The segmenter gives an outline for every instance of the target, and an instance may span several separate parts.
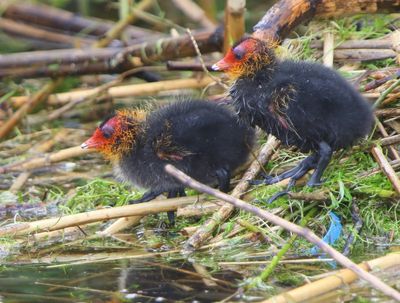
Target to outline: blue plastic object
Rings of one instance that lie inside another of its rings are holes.
[[[331,221],[330,226],[327,232],[323,238],[324,242],[330,245],[333,245],[340,237],[342,233],[342,226],[341,222],[340,217],[331,211],[329,214]],[[319,246],[315,246],[310,250],[310,254],[314,255],[318,253],[319,249]]]

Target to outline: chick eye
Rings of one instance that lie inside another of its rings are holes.
[[[244,50],[239,48],[235,48],[234,50],[233,48],[233,52],[235,59],[239,60],[243,59],[244,55],[245,55],[245,51]]]
[[[100,130],[102,130],[102,135],[103,133],[104,138],[108,139],[111,138],[114,132],[114,129],[112,127],[105,125],[107,126],[102,126],[104,127]]]

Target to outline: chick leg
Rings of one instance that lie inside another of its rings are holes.
[[[154,199],[158,196],[164,192],[160,191],[150,191],[152,190],[145,192],[141,198],[140,199],[132,200],[129,201],[129,204],[136,204],[140,203],[147,202]]]
[[[268,199],[267,203],[271,203],[278,198],[287,194],[288,194],[291,189],[295,184],[297,180],[304,176],[308,171],[316,166],[319,158],[319,154],[318,153],[314,153],[302,161],[298,166],[291,170],[292,172],[295,168],[296,169],[295,173],[291,173],[289,183],[286,189],[282,191],[278,192]],[[276,178],[281,176],[285,174],[286,173],[284,173],[280,175],[276,177]],[[287,178],[287,175],[284,176]]]
[[[295,167],[279,175],[273,177],[269,176],[266,176],[265,179],[261,180],[251,180],[248,182],[252,185],[266,184],[269,185],[279,182],[282,180],[289,178],[296,180],[300,179],[301,177],[305,175],[308,171],[316,166],[319,158],[319,154],[315,153],[314,153],[309,156],[303,160]]]
[[[180,188],[176,190],[172,190],[168,192],[167,198],[171,198],[182,197],[186,196],[184,189],[185,188]],[[169,224],[170,222],[170,226],[174,226],[175,224],[175,212],[173,211],[168,211],[167,213]]]
[[[230,188],[230,171],[224,168],[221,168],[216,170],[217,180],[218,180],[218,184],[220,191],[224,192],[228,192]]]
[[[319,151],[318,149],[319,158],[315,170],[307,183],[307,185],[311,187],[313,186],[317,186],[322,184],[321,178],[323,173],[328,165],[332,156],[333,151],[332,148],[325,142],[323,141],[319,143]]]

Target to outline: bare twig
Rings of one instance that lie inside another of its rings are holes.
[[[374,104],[374,108],[377,108],[394,89],[400,85],[400,79],[398,79],[388,88],[383,92],[381,94],[377,100],[376,100]]]
[[[104,236],[109,236],[114,234],[125,229],[127,229],[140,223],[140,221],[142,218],[142,216],[133,216],[129,217],[125,217],[121,218],[118,219],[105,229],[97,234]]]
[[[375,146],[373,147],[372,147],[371,151],[375,159],[378,163],[382,170],[388,178],[390,181],[397,194],[400,194],[400,181],[394,170],[387,160],[380,147],[376,146]]]
[[[12,36],[20,36],[32,39],[38,39],[46,41],[65,44],[71,47],[84,47],[92,44],[95,40],[71,36],[42,29],[33,27],[33,26],[1,18],[0,21],[0,29],[5,32],[12,34]]]
[[[59,77],[59,79],[48,82],[44,87],[32,96],[27,98],[27,102],[10,117],[0,128],[0,140],[8,134],[21,120],[26,114],[32,111],[35,107],[46,99],[49,95],[58,85],[62,83],[63,79]]]
[[[234,208],[231,204],[226,204],[200,227],[187,241],[184,246],[186,251],[191,251],[200,247],[207,238],[209,238],[213,231],[221,224],[232,214]],[[276,149],[279,145],[279,141],[274,137],[270,136],[268,140],[262,148],[258,157],[251,165],[243,176],[241,180],[235,188],[232,193],[233,196],[238,197],[242,196],[249,186],[248,180],[252,179],[258,174],[261,169],[262,165],[264,165],[272,155]]]
[[[229,87],[223,83],[222,82],[219,78],[213,76],[207,68],[204,61],[202,56],[198,45],[190,29],[187,28],[186,30],[189,35],[196,52],[197,56],[200,61],[203,71],[216,82],[222,87],[226,89]]]
[[[378,129],[382,135],[383,138],[385,138],[389,137],[389,135],[383,125],[379,120],[378,118],[375,118],[375,121]],[[399,153],[397,151],[393,146],[389,146],[388,148],[393,159],[400,159]]]
[[[204,69],[203,65],[196,62],[190,62],[172,61],[167,61],[166,66],[168,70],[180,70],[184,71],[188,70],[193,71],[204,71]],[[209,64],[205,66],[208,71],[212,71],[212,64]]]
[[[196,181],[173,166],[168,163],[165,167],[166,172],[173,176],[183,184],[201,192],[212,195],[217,198],[225,201],[238,208],[249,212],[261,218],[303,237],[312,243],[316,245],[323,251],[328,254],[340,264],[354,272],[361,278],[367,281],[375,288],[381,291],[385,294],[395,299],[400,301],[400,293],[385,283],[375,276],[369,273],[363,269],[346,257],[326,243],[316,235],[309,229],[301,227],[277,216],[265,210],[259,208],[239,199],[214,189],[201,183]]]
[[[376,80],[374,80],[366,84],[362,89],[364,91],[368,91],[376,88],[380,86],[393,79],[396,79],[400,77],[400,69],[393,74],[389,76]]]

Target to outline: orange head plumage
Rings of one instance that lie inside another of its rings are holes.
[[[235,79],[243,76],[248,77],[252,77],[257,71],[266,66],[274,66],[276,59],[273,49],[274,48],[273,44],[251,37],[245,37],[234,45],[227,53],[225,57],[212,66],[213,70],[218,70],[225,71],[231,78]]]
[[[134,147],[136,138],[143,130],[143,123],[145,119],[145,112],[141,111],[126,110],[124,111],[119,111],[113,116],[107,119],[99,125],[91,137],[80,146],[85,149],[88,148],[93,148],[99,151],[107,158],[111,160],[118,160],[126,153]]]

